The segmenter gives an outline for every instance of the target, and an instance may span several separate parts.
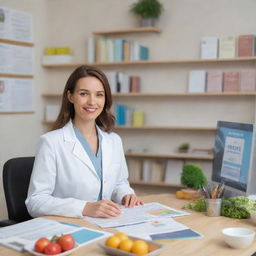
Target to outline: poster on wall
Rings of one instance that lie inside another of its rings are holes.
[[[11,9],[7,8],[4,8],[0,7],[0,38],[3,39],[7,39],[17,41],[32,43],[32,18],[31,14],[24,12]]]
[[[31,47],[15,45],[0,43],[0,54],[1,58],[0,65],[0,73],[5,74],[29,75],[32,75],[33,71],[32,69],[33,65],[33,48]]]
[[[32,99],[33,99],[33,79],[26,79],[6,78],[0,77],[0,112],[29,112],[34,110]]]

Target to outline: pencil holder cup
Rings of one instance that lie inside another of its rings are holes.
[[[221,198],[216,198],[218,199],[206,199],[206,212],[207,216],[211,217],[215,217],[220,216],[221,210]]]

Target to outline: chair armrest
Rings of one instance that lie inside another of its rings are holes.
[[[0,227],[11,226],[9,225],[17,224],[17,222],[13,220],[4,220],[0,221]]]

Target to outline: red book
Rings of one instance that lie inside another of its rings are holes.
[[[236,92],[240,91],[240,73],[238,72],[224,72],[224,80],[223,91],[226,92]]]
[[[140,77],[138,76],[131,76],[130,79],[130,92],[132,93],[136,93],[140,92]]]
[[[254,35],[240,35],[238,38],[238,57],[247,57],[254,56]]]
[[[245,70],[240,72],[240,90],[244,92],[252,92],[256,90],[256,82],[255,71],[253,70]]]
[[[207,74],[207,82],[206,91],[209,92],[222,92],[223,90],[223,72],[221,71],[208,71]]]

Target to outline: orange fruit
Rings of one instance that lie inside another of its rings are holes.
[[[114,235],[112,236],[110,236],[106,241],[105,245],[110,247],[117,248],[119,245],[121,241],[120,238]]]
[[[130,252],[133,245],[133,241],[132,240],[128,238],[129,239],[125,239],[121,241],[118,248],[124,251],[129,252]]]
[[[133,244],[131,251],[133,253],[140,255],[144,255],[148,253],[149,252],[149,248],[148,244],[144,241],[140,240],[136,240]]]
[[[121,232],[119,232],[115,234],[115,236],[119,237],[121,241],[127,239],[128,239],[128,237],[125,233]]]

